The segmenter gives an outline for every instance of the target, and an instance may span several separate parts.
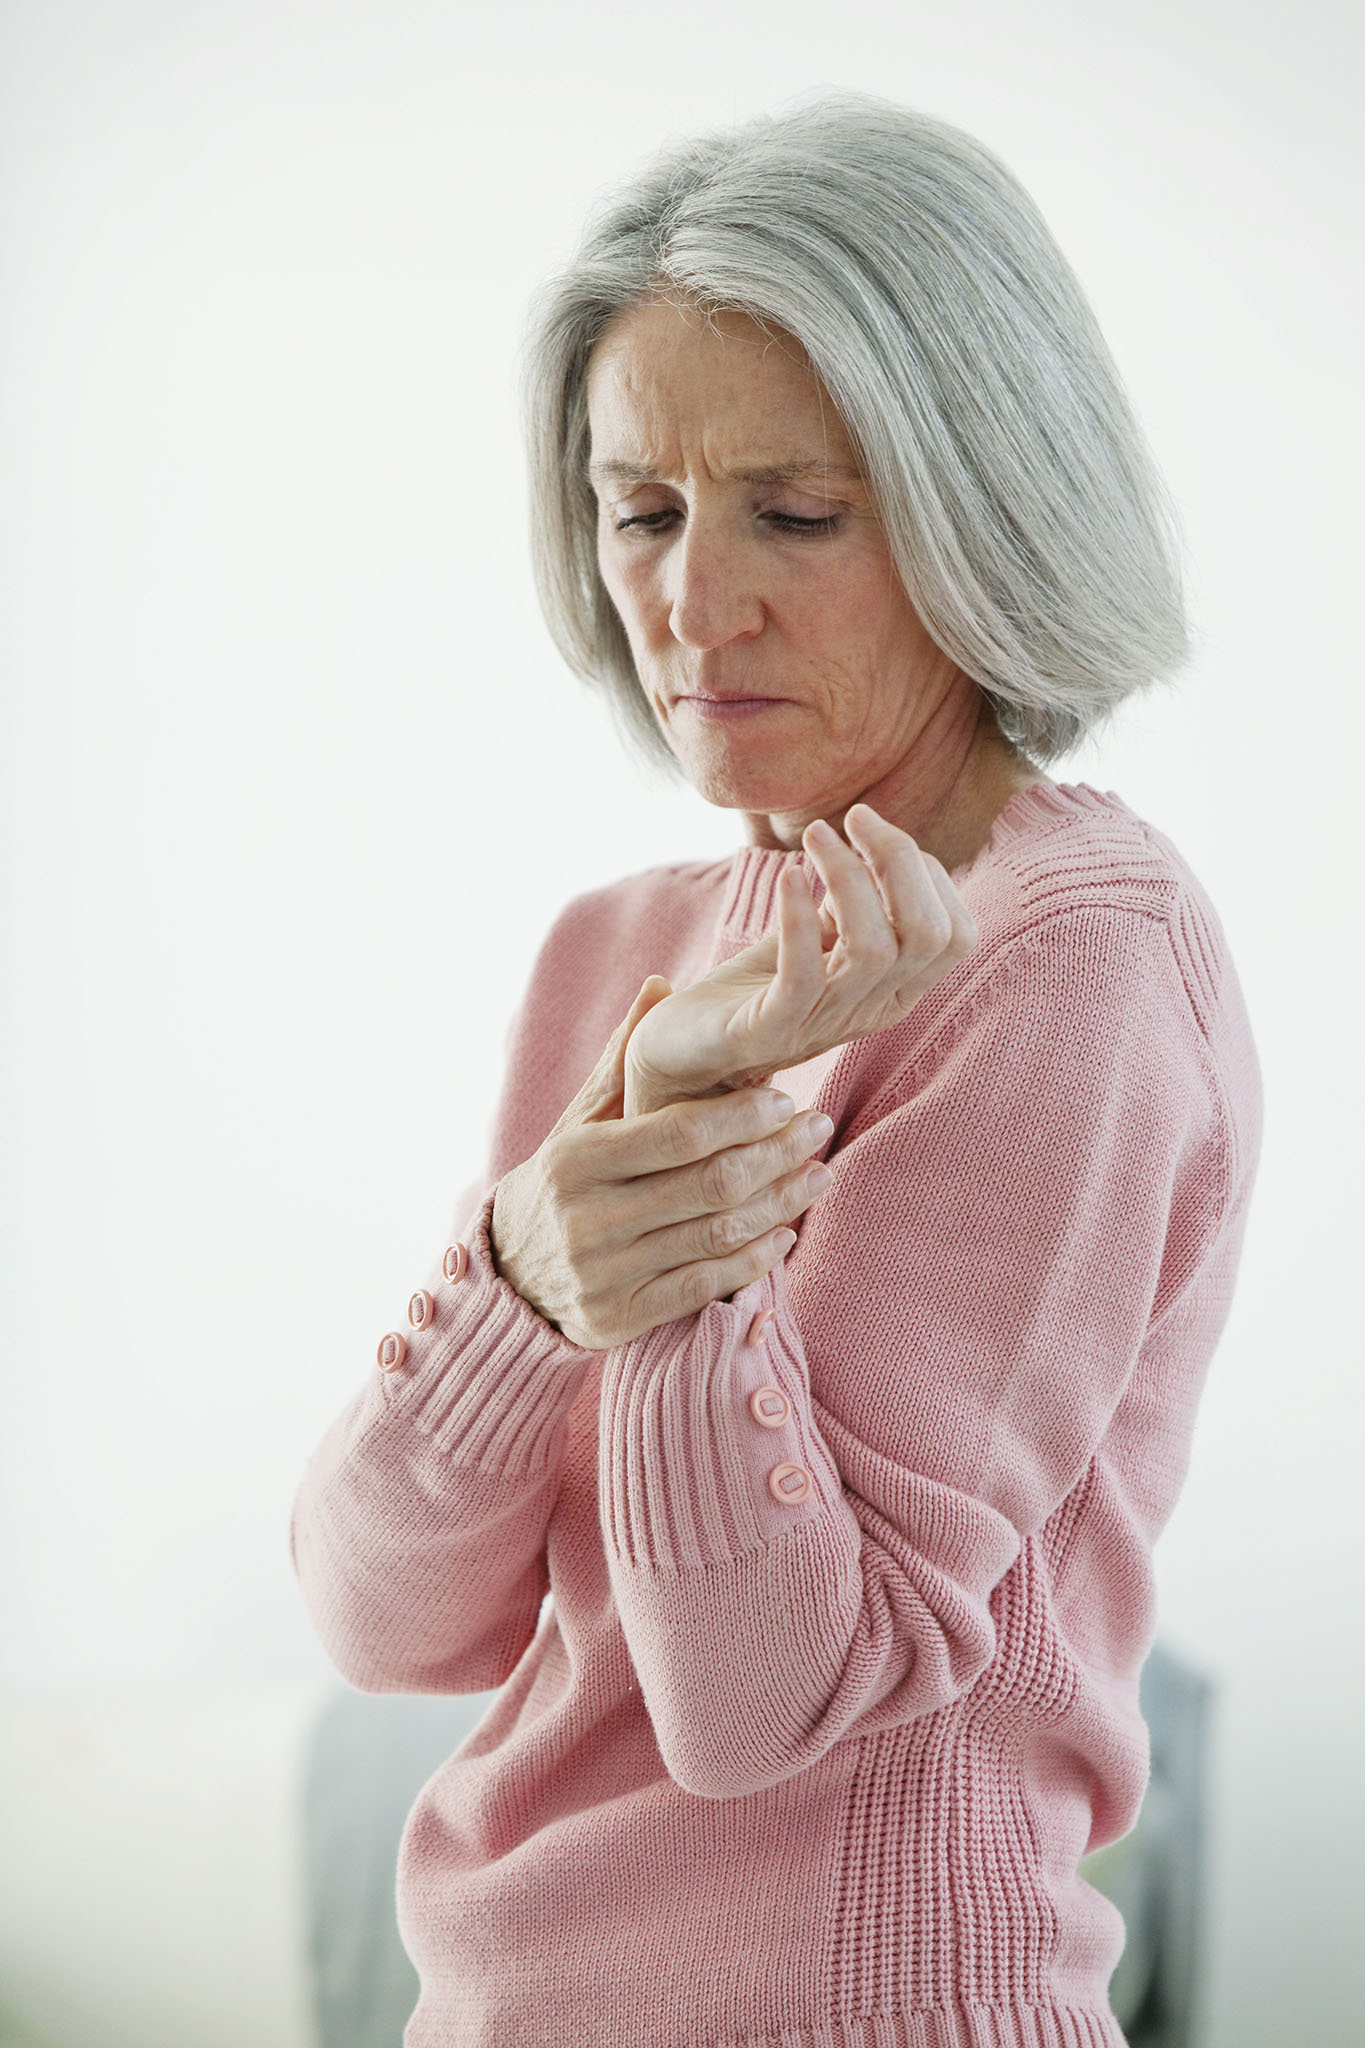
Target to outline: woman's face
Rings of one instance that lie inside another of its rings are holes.
[[[589,366],[590,472],[598,500],[598,560],[604,583],[623,621],[640,677],[668,743],[694,785],[715,805],[796,818],[837,815],[853,801],[896,788],[897,774],[917,744],[960,760],[977,730],[981,693],[932,642],[902,588],[841,421],[797,342],[765,333],[746,314],[718,314],[715,332],[695,309],[656,299],[622,313],[598,341]],[[698,702],[698,693],[752,700],[726,713]]]

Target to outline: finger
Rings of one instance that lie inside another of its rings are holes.
[[[605,1105],[619,1096],[624,1084],[625,1058],[628,1042],[637,1024],[650,1007],[655,985],[661,982],[661,977],[649,976],[641,987],[624,1017],[614,1028],[576,1101],[580,1106],[580,1114],[602,1115]]]
[[[675,1320],[700,1310],[710,1302],[723,1300],[779,1263],[796,1241],[798,1232],[786,1225],[757,1239],[729,1257],[699,1261],[676,1268],[642,1290],[631,1305],[642,1329],[652,1328],[661,1322]]]
[[[789,1007],[798,1015],[807,1015],[823,995],[826,983],[824,939],[820,914],[799,867],[794,865],[784,872],[779,890],[778,953],[773,985],[784,1007]]]
[[[620,1249],[630,1285],[642,1284],[655,1275],[700,1257],[724,1255],[775,1225],[798,1215],[823,1189],[809,1184],[812,1172],[823,1172],[826,1185],[830,1177],[817,1155],[833,1133],[832,1119],[812,1110],[796,1116],[774,1136],[725,1149],[691,1165],[639,1175],[591,1189],[594,1245]]]
[[[793,1224],[834,1182],[829,1168],[806,1161],[728,1209],[698,1209],[679,1221],[667,1221],[636,1239],[622,1255],[632,1269],[629,1283],[635,1286],[694,1261],[726,1257],[784,1224]]]
[[[978,944],[980,935],[978,926],[963,898],[952,881],[948,872],[934,856],[921,853],[924,863],[931,880],[949,914],[953,929],[949,945],[961,949],[964,955]]]
[[[695,1163],[727,1147],[745,1144],[772,1134],[791,1121],[796,1109],[791,1097],[766,1088],[753,1088],[671,1103],[659,1109],[616,1121],[603,1121],[582,1133],[583,1145],[576,1145],[577,1130],[567,1128],[562,1134],[575,1183],[582,1186],[615,1181]]]
[[[776,1208],[770,1213],[763,1207],[783,1198],[819,1164],[813,1156],[829,1137],[832,1123],[811,1113],[797,1117],[771,1139],[726,1148],[688,1166],[637,1177],[621,1187],[633,1200],[636,1230],[643,1237],[676,1225],[691,1226],[693,1235],[679,1238],[669,1264],[678,1264],[683,1257],[733,1248],[781,1218]],[[740,1234],[711,1241],[705,1234],[714,1228],[724,1232],[746,1218],[749,1224]]]
[[[862,803],[852,806],[845,822],[876,874],[901,951],[912,955],[919,964],[937,957],[952,938],[952,919],[942,894],[933,881],[926,857],[911,836],[881,817],[869,806]]]
[[[604,1052],[604,1057],[617,1047],[623,1052],[631,1034],[642,1017],[654,1006],[673,992],[668,981],[658,974],[650,974],[645,980],[626,1014],[613,1033]]]
[[[658,974],[648,975],[623,1023],[628,1027],[626,1036],[647,1010],[673,993],[671,983],[664,977]]]
[[[848,844],[822,820],[814,820],[805,832],[806,849],[825,883],[826,898],[850,963],[857,970],[875,975],[883,972],[898,956],[899,942],[869,864],[859,849]]]

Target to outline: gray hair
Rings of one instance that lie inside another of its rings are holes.
[[[586,383],[591,350],[616,316],[660,291],[712,312],[738,310],[797,339],[830,396],[854,447],[905,591],[933,640],[986,694],[1004,738],[1038,763],[1065,756],[1133,691],[1170,678],[1192,652],[1181,598],[1181,529],[1092,310],[1037,207],[1011,172],[978,140],[943,121],[869,94],[825,91],[810,104],[665,146],[635,177],[595,205],[575,257],[533,294],[521,354],[522,401],[529,466],[532,567],[539,601],[553,640],[572,672],[606,692],[624,740],[645,760],[679,770],[642,689],[623,625],[598,572]]]

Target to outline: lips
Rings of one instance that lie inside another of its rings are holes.
[[[730,723],[759,717],[766,711],[784,707],[791,701],[776,697],[741,697],[719,698],[688,695],[677,698],[674,709],[685,708],[691,718],[711,723]]]
[[[778,702],[787,701],[778,697],[761,693],[741,692],[718,693],[699,691],[691,693],[682,693],[679,701],[689,701],[718,704]]]

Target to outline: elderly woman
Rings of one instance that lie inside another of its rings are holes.
[[[1137,1678],[1153,1634],[1152,1546],[1182,1483],[1200,1384],[1228,1312],[1261,1137],[1258,1060],[1218,915],[1178,850],[1116,795],[1043,772],[1132,691],[1172,672],[1185,654],[1173,520],[1094,318],[1032,202],[992,153],[950,126],[867,96],[837,95],[669,149],[596,214],[578,255],[536,301],[525,362],[536,567],[546,617],[571,668],[608,691],[626,734],[744,824],[732,856],[656,866],[570,901],[544,940],[512,1032],[488,1168],[461,1202],[455,1236],[307,1467],[292,1522],[295,1564],[319,1636],[358,1689],[497,1695],[410,1813],[399,1862],[398,1923],[422,1982],[407,2048],[1118,2048],[1106,1991],[1124,1929],[1076,1866],[1132,1826],[1148,1770]]]

